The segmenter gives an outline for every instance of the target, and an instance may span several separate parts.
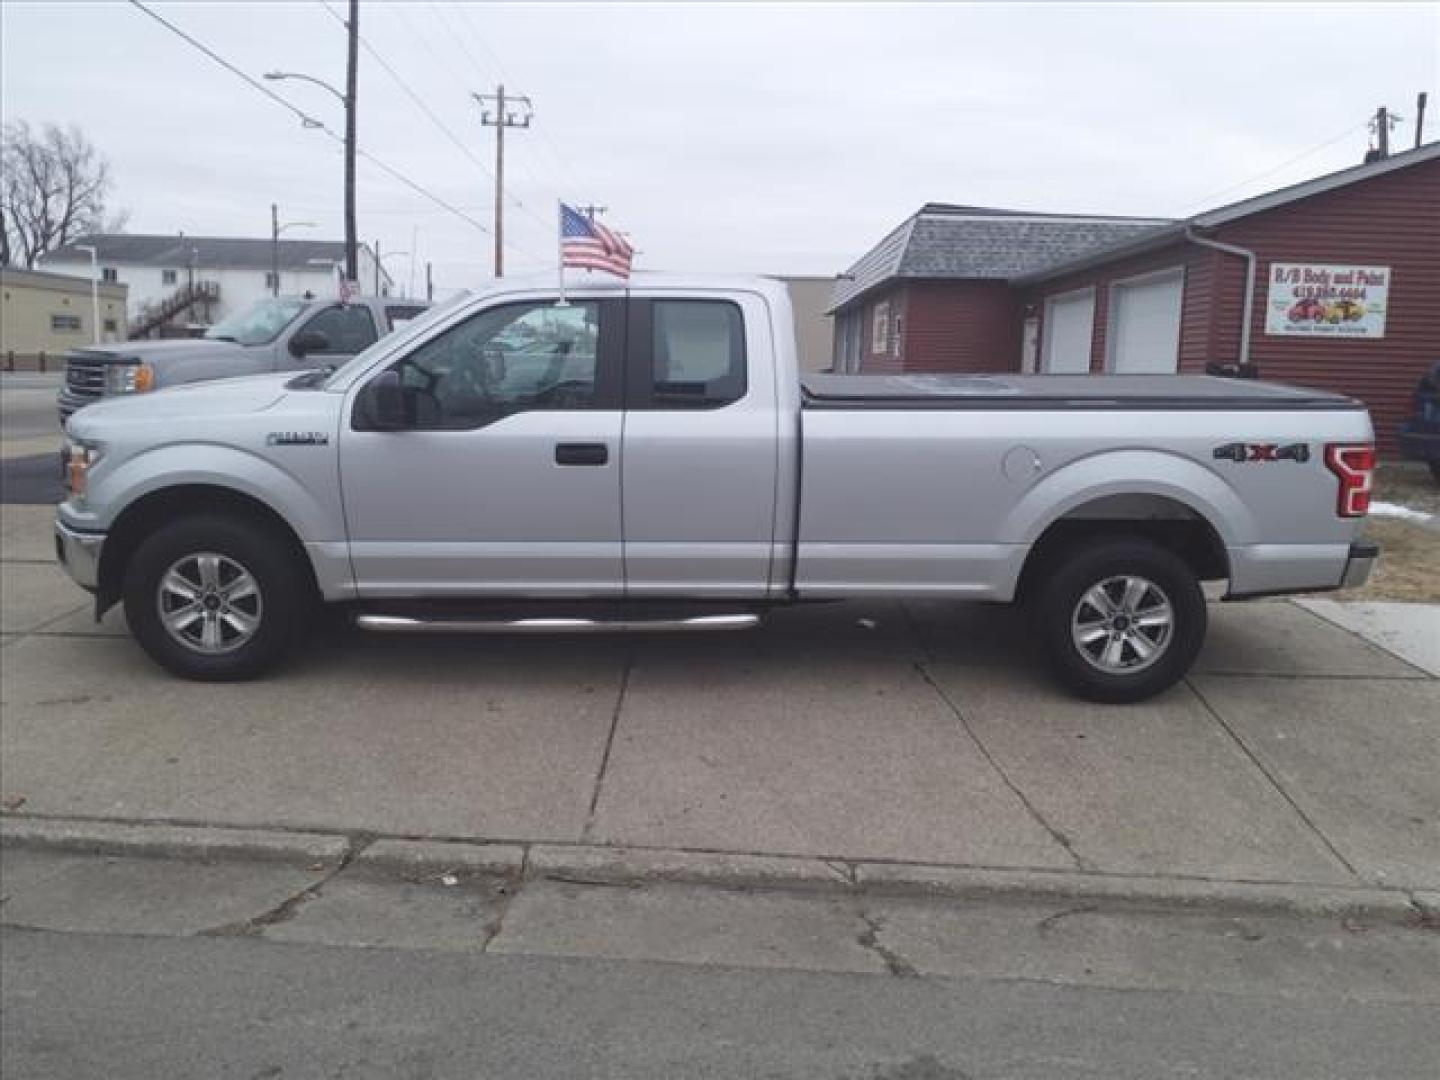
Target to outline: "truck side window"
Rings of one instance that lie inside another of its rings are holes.
[[[407,324],[425,311],[425,305],[388,305],[385,309],[385,314],[391,330],[397,329]]]
[[[577,301],[560,308],[552,301],[509,304],[484,310],[419,347],[397,364],[403,386],[414,391],[416,427],[434,429],[473,429],[522,411],[596,408],[601,304],[594,301]]]
[[[745,396],[746,372],[743,321],[738,305],[727,301],[691,300],[657,300],[653,302],[652,331],[652,395],[656,407],[710,409],[725,406]]]
[[[352,355],[362,351],[377,340],[374,320],[368,308],[362,305],[337,305],[325,309],[314,316],[304,326],[304,331],[317,331],[325,334],[331,345],[326,354],[341,354]]]

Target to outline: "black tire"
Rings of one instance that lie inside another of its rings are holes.
[[[1111,537],[1088,541],[1050,562],[1032,600],[1032,616],[1054,674],[1068,689],[1085,699],[1108,703],[1131,703],[1153,697],[1185,676],[1203,644],[1207,623],[1206,603],[1196,573],[1173,552],[1138,537]],[[1126,580],[1147,583],[1151,588],[1138,595],[1135,606],[1149,622],[1159,623],[1169,612],[1170,626],[1141,629],[1121,603],[1105,614],[1083,597],[1107,582],[1106,595],[1124,597]],[[1088,658],[1076,635],[1093,635],[1098,628],[1103,635]],[[1113,663],[1106,663],[1107,647],[1115,649]],[[1150,647],[1150,658],[1142,659],[1140,649]],[[1127,660],[1134,670],[1123,669]]]
[[[155,661],[178,676],[201,681],[234,681],[256,677],[280,662],[293,647],[304,624],[313,589],[285,540],[260,524],[237,517],[210,514],[184,518],[157,529],[138,546],[127,567],[123,584],[123,598],[127,622],[135,638]],[[246,637],[222,622],[223,616],[214,619],[219,633],[232,635],[228,649],[224,640],[214,643],[215,652],[202,651],[200,642],[188,647],[162,621],[161,579],[177,565],[194,567],[194,572],[181,571],[187,581],[198,581],[199,564],[184,561],[210,554],[221,556],[221,571],[238,566],[252,578],[256,600],[235,600],[234,620],[254,618],[258,624]]]

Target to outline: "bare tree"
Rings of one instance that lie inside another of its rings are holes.
[[[47,124],[37,132],[23,120],[4,125],[0,138],[0,237],[0,264],[33,267],[39,257],[90,232],[101,231],[105,221],[105,201],[110,184],[108,163],[78,128]]]

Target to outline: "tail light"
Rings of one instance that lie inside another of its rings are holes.
[[[1325,448],[1325,463],[1339,481],[1337,505],[1337,514],[1342,517],[1363,517],[1370,507],[1373,475],[1376,460],[1374,444],[1361,444],[1327,444]]]

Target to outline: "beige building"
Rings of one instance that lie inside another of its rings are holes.
[[[835,277],[778,276],[787,285],[794,311],[799,365],[802,372],[816,372],[830,369],[832,362],[833,318],[827,313],[835,284]]]
[[[46,367],[58,367],[67,349],[92,343],[97,339],[93,328],[91,282],[89,278],[11,267],[0,268],[0,355],[6,368],[35,369],[42,354],[46,357]],[[127,337],[127,285],[102,282],[98,287],[100,342],[124,341]]]

